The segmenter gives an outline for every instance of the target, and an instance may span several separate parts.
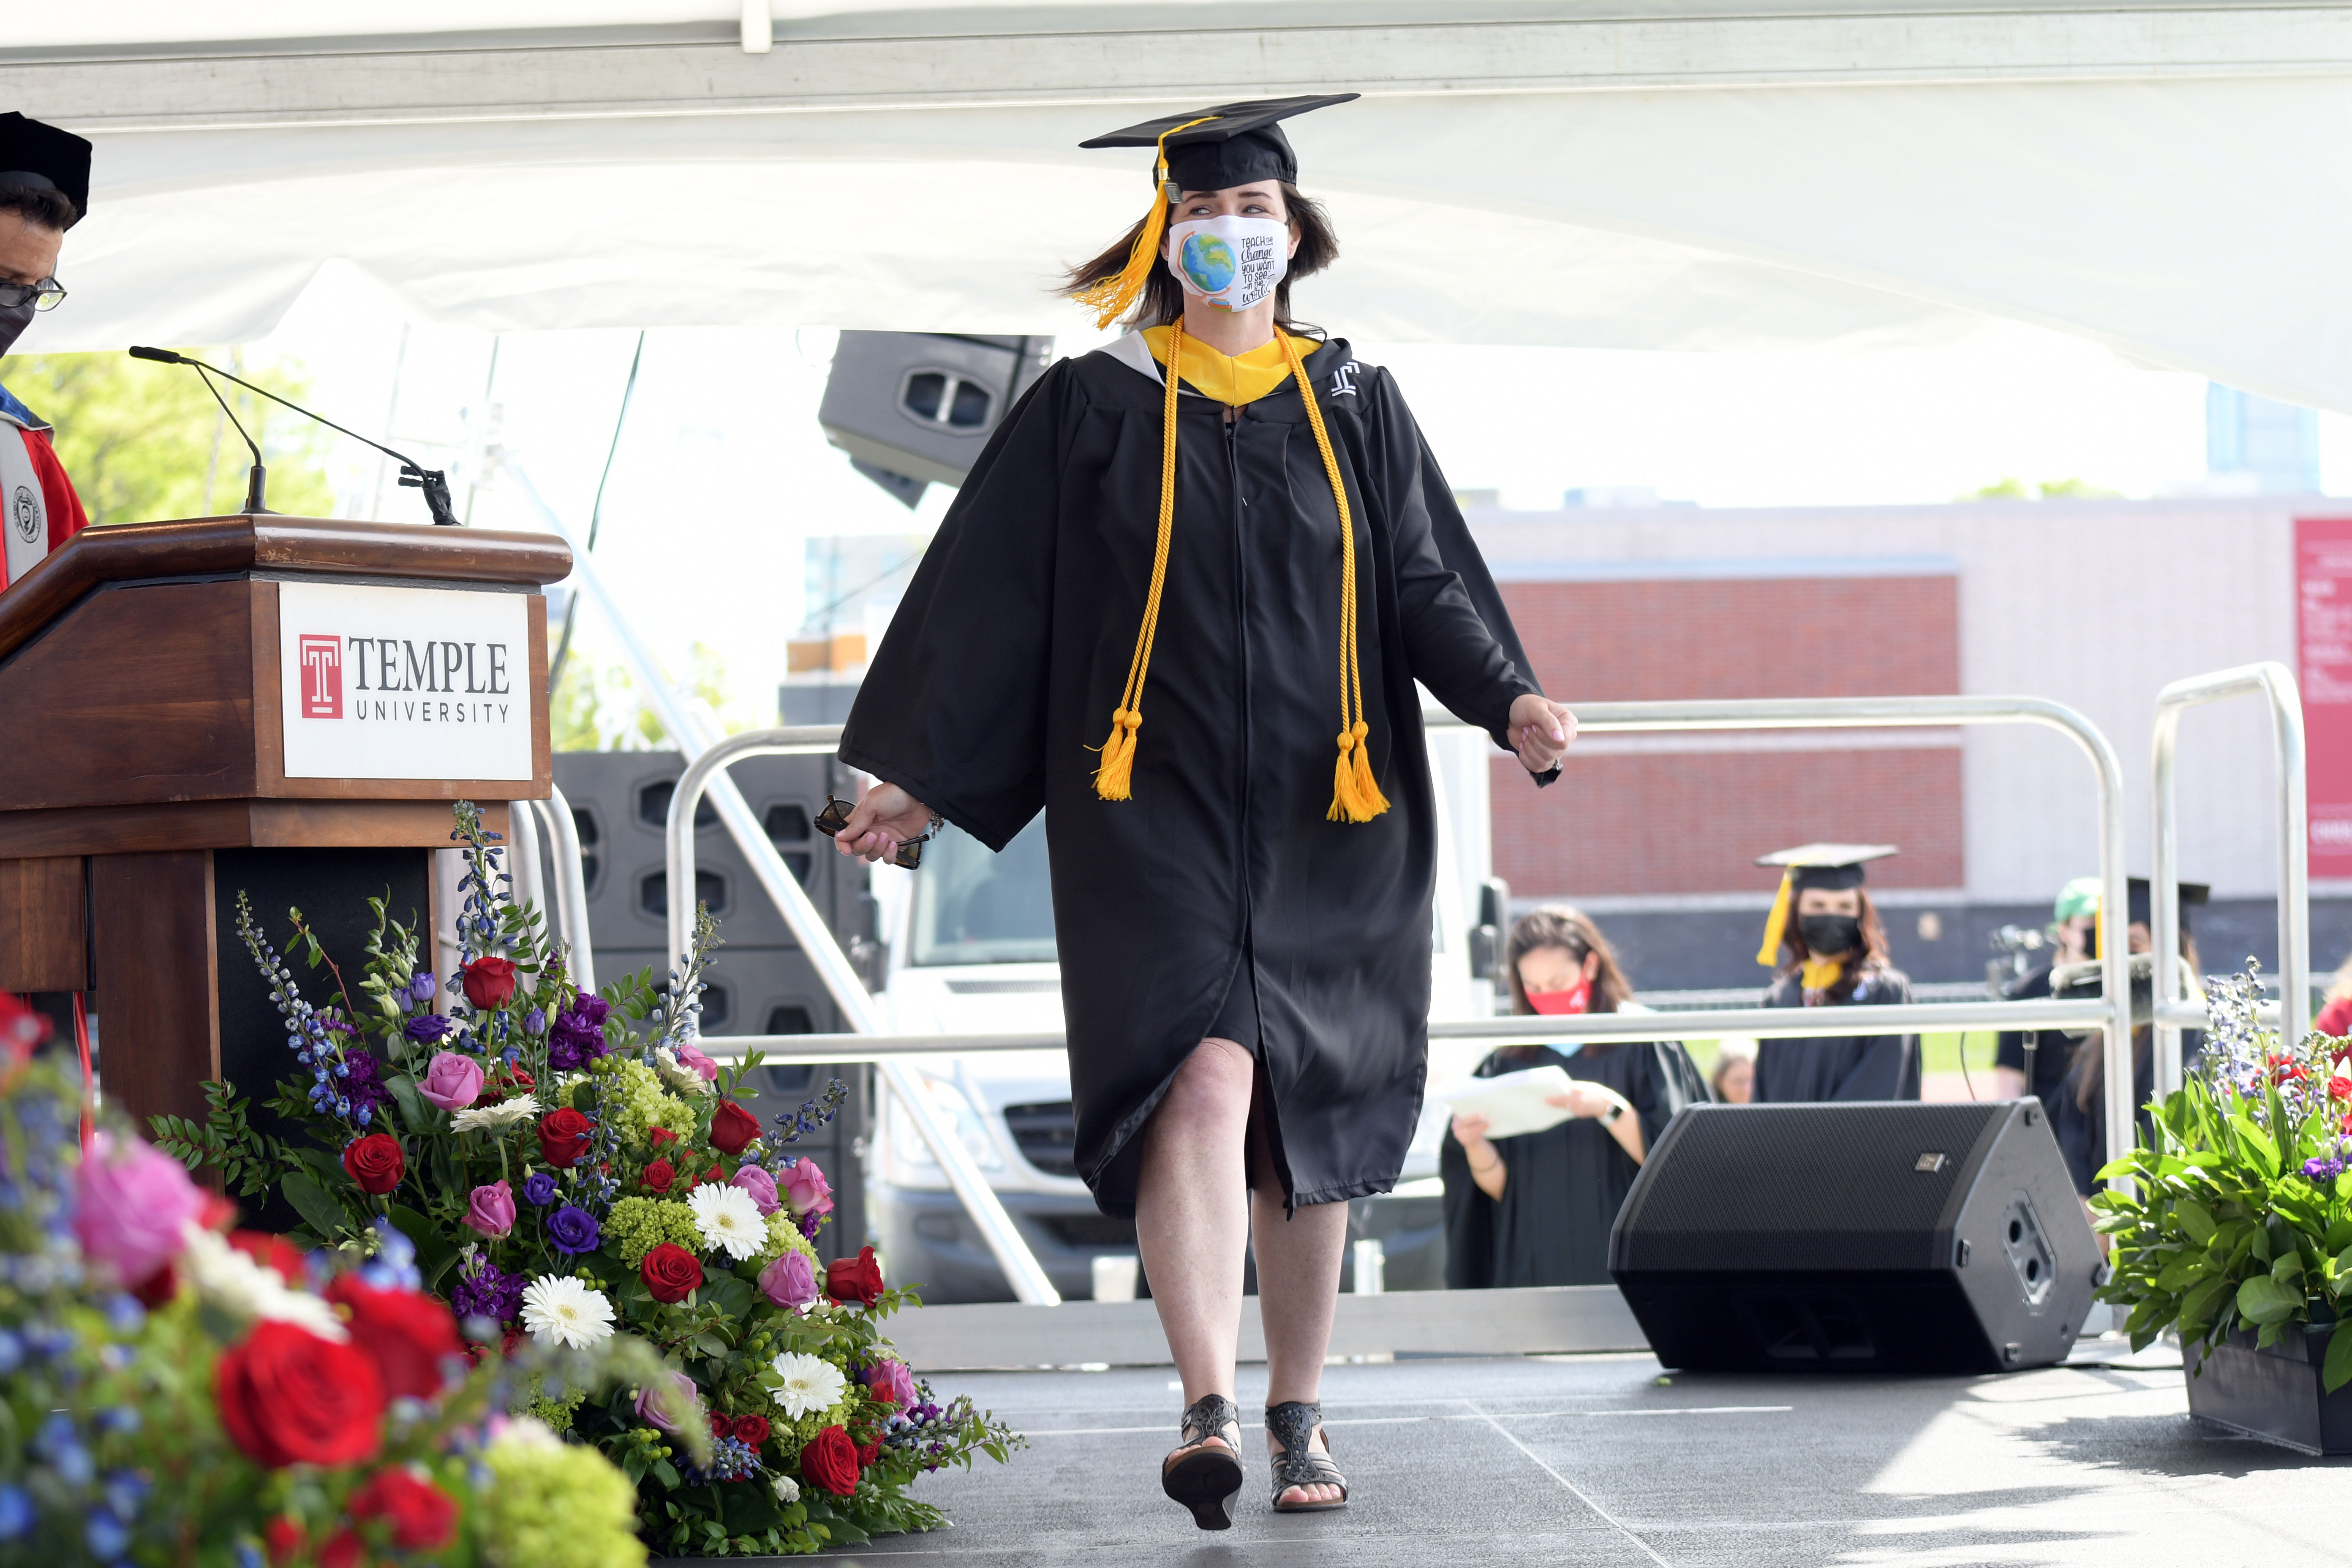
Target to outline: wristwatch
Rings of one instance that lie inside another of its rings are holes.
[[[1604,1126],[1613,1125],[1624,1113],[1627,1108],[1624,1102],[1621,1100],[1612,1104],[1610,1110],[1600,1118]]]

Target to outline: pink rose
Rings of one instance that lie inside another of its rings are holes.
[[[714,1081],[718,1072],[718,1064],[690,1041],[682,1043],[675,1050],[680,1065],[692,1070],[706,1082]]]
[[[862,1374],[874,1398],[897,1404],[902,1410],[912,1408],[917,1401],[917,1393],[910,1371],[903,1363],[893,1359],[883,1359],[874,1363]]]
[[[481,1091],[485,1075],[474,1060],[452,1051],[437,1052],[417,1087],[420,1096],[434,1106],[450,1112],[472,1106]]]
[[[462,1222],[489,1240],[503,1239],[513,1228],[517,1217],[514,1198],[508,1180],[502,1179],[495,1183],[472,1188],[469,1207]]]
[[[822,1171],[812,1159],[802,1157],[787,1168],[784,1177],[785,1195],[796,1215],[828,1213],[834,1208],[829,1184]]]
[[[775,1213],[782,1205],[773,1178],[765,1169],[756,1165],[746,1164],[735,1173],[731,1184],[751,1194],[760,1214],[764,1217]]]
[[[762,1269],[757,1281],[766,1299],[779,1308],[794,1310],[803,1310],[819,1299],[814,1265],[806,1256],[797,1251],[788,1251]]]
[[[201,1217],[205,1199],[179,1162],[137,1139],[124,1140],[100,1130],[78,1169],[75,1228],[87,1260],[110,1268],[120,1286],[134,1288],[152,1276],[182,1250],[182,1222]]]
[[[682,1371],[671,1370],[664,1380],[647,1384],[637,1394],[635,1407],[637,1416],[662,1431],[676,1434],[700,1420],[700,1402],[697,1387],[690,1376]]]

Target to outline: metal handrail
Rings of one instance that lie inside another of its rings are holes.
[[[2261,696],[2268,701],[2278,765],[2277,794],[2279,847],[2278,926],[2280,1000],[2276,1017],[2284,1038],[2297,1041],[2311,1028],[2308,883],[2308,823],[2305,731],[2299,689],[2293,672],[2277,661],[2265,661],[2176,680],[2160,690],[2152,742],[2153,841],[2150,920],[2156,1092],[2162,1097],[2181,1087],[2181,1029],[2206,1022],[2202,1007],[2181,999],[2184,977],[2180,961],[2178,900],[2179,866],[2176,759],[2179,719],[2189,708],[2243,696]]]
[[[566,795],[551,782],[549,800],[512,802],[524,815],[512,823],[515,858],[519,870],[528,861],[535,898],[555,908],[571,979],[577,989],[593,993],[596,987],[582,850],[573,816]],[[530,822],[534,819],[547,831],[551,855],[542,860]],[[548,859],[553,862],[552,887],[548,872]]]
[[[877,1057],[885,1083],[915,1124],[1021,1301],[1054,1305],[1061,1298],[995,1193],[912,1067],[901,1060]],[[814,726],[746,732],[711,744],[691,762],[672,794],[666,828],[669,940],[673,963],[682,963],[690,939],[696,867],[694,819],[703,795],[723,789],[741,801],[725,770],[734,762],[751,755],[829,754],[838,746],[840,726]],[[855,1032],[848,1038],[859,1039],[881,1034],[881,1019],[864,984],[802,886],[762,831],[752,843],[736,836],[759,880]]]

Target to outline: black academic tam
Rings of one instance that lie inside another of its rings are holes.
[[[1391,810],[1363,824],[1328,821],[1340,718],[1339,510],[1294,382],[1238,412],[1186,389],[1180,397],[1172,544],[1128,801],[1098,799],[1092,774],[1128,672],[1151,576],[1160,489],[1164,383],[1139,336],[1051,367],[993,434],[929,549],[862,685],[838,752],[999,850],[1042,808],[1046,815],[1080,1172],[1108,1214],[1133,1213],[1138,1134],[1189,1053],[1212,1031],[1254,1048],[1271,1104],[1272,1155],[1293,1203],[1317,1205],[1391,1187],[1417,1121],[1425,1075],[1436,821],[1415,681],[1502,744],[1513,700],[1538,689],[1491,578],[1393,379],[1334,340],[1305,358],[1348,489],[1363,586],[1359,623],[1371,761]]]

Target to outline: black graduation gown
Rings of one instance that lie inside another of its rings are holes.
[[[1757,1103],[1916,1100],[1920,1097],[1920,1063],[1916,1036],[1831,1037],[1760,1040],[1755,1071],[1753,1100]],[[1900,971],[1883,967],[1864,973],[1848,995],[1832,997],[1825,1005],[1901,1004],[1909,1000],[1907,977]],[[1803,1006],[1801,978],[1791,973],[1781,976],[1766,994],[1763,1005],[1769,1007]]]
[[[2048,1098],[2052,1127],[2078,1193],[2087,1197],[2101,1190],[2095,1174],[2105,1163],[2105,1116],[2103,1087],[2104,1063],[2094,1072],[2091,1056],[2080,1047],[2084,1044],[2054,1030],[2045,1033],[2045,1050],[2052,1040],[2063,1044],[2067,1063],[2059,1089]],[[2151,1119],[2147,1107],[2154,1093],[2152,1030],[2143,1027],[2134,1030],[2134,1100],[2138,1138],[2145,1142],[2151,1135]],[[2203,1030],[2183,1030],[2181,1044],[2184,1076],[2190,1070],[2202,1048]],[[2088,1110],[2080,1105],[2086,1079],[2090,1086]],[[2101,1037],[2094,1035],[2089,1040],[2103,1049]]]
[[[1130,341],[1053,365],[990,438],[917,572],[851,710],[841,760],[894,784],[996,850],[1045,810],[1076,1118],[1076,1164],[1107,1214],[1133,1212],[1136,1134],[1213,1022],[1255,1052],[1276,1169],[1294,1204],[1334,1202],[1391,1188],[1416,1124],[1425,1073],[1436,826],[1415,679],[1456,714],[1504,742],[1512,701],[1538,689],[1493,581],[1393,380],[1334,340],[1305,359],[1348,488],[1360,571],[1359,636],[1371,763],[1391,810],[1365,825],[1328,822],[1340,721],[1339,512],[1294,382],[1225,421],[1223,405],[1185,389],[1179,397],[1176,520],[1128,802],[1100,801],[1092,778],[1129,667],[1152,570],[1162,462],[1163,382]]]
[[[2076,1042],[2060,1030],[2001,1031],[1997,1039],[1996,1066],[2024,1073],[2026,1067],[2025,1046],[2030,1037],[2034,1043],[2032,1074],[2025,1092],[2042,1101],[2045,1113],[2054,1119]],[[2021,1001],[2051,994],[2051,970],[2045,964],[2003,987],[2002,999]]]
[[[1449,1131],[1441,1147],[1447,1247],[1446,1283],[1449,1289],[1611,1283],[1608,1260],[1611,1228],[1640,1168],[1598,1120],[1580,1117],[1543,1131],[1494,1141],[1507,1173],[1501,1199],[1489,1198],[1471,1177],[1466,1152]],[[1696,1065],[1679,1042],[1590,1046],[1569,1057],[1549,1047],[1498,1050],[1479,1065],[1477,1076],[1489,1077],[1546,1064],[1559,1065],[1573,1078],[1605,1085],[1628,1100],[1640,1121],[1645,1149],[1654,1149],[1665,1126],[1684,1106],[1710,1098]]]

